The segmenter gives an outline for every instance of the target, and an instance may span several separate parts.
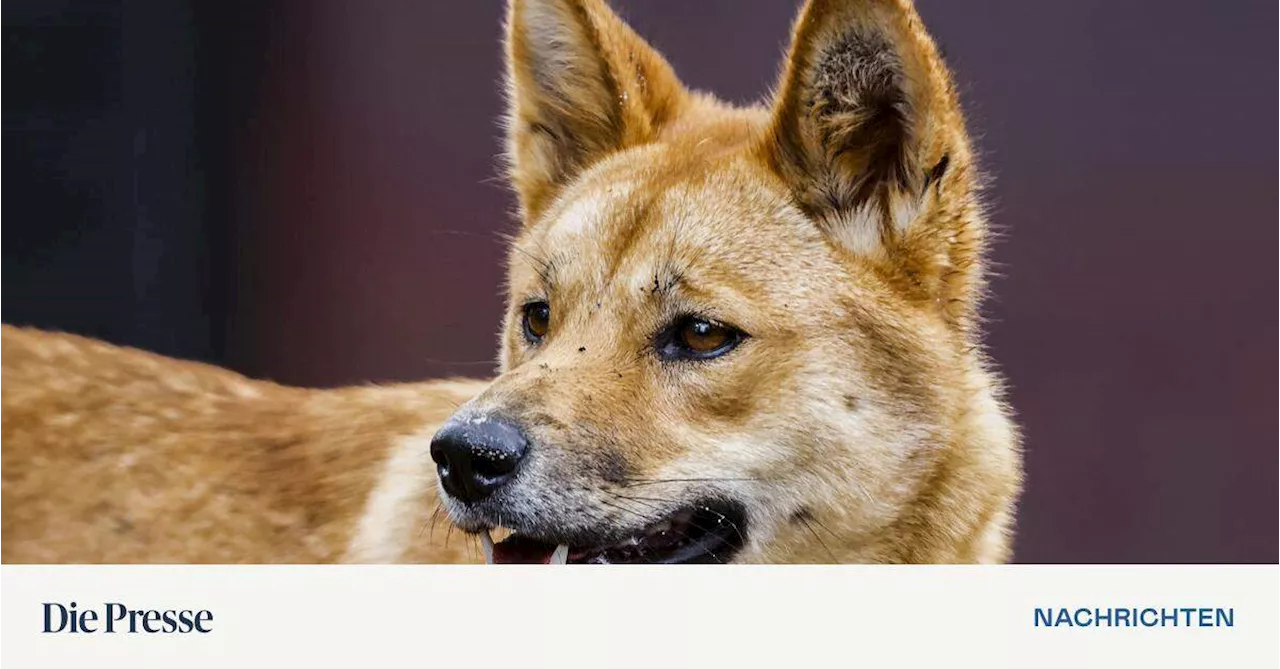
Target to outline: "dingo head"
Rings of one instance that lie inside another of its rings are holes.
[[[1004,558],[1009,507],[1017,488],[1016,441],[976,342],[975,312],[982,288],[984,225],[975,196],[975,169],[950,75],[906,0],[814,1],[803,8],[773,101],[766,107],[739,109],[685,88],[662,58],[599,0],[514,0],[508,16],[509,158],[523,221],[509,257],[509,306],[502,333],[502,372],[487,391],[459,410],[432,441],[446,508],[455,524],[471,532],[503,525],[517,534],[498,547],[498,559],[546,561],[557,544],[567,546],[570,562],[749,562],[867,560],[995,560]]]

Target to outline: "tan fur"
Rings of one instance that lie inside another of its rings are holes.
[[[483,385],[468,381],[322,391],[287,388],[196,363],[183,362],[73,336],[4,326],[2,406],[2,545],[4,562],[330,562],[344,558],[371,492],[398,447],[421,454],[435,426]],[[402,542],[428,561],[474,561],[465,541],[443,546],[443,522],[433,542],[423,530],[435,505],[434,485],[427,485],[403,510],[416,524]],[[412,475],[431,484],[431,469],[421,469]]]
[[[683,87],[665,61],[598,0],[514,0],[508,18],[511,176],[525,219],[509,258],[509,307],[502,338],[502,374],[489,385],[459,382],[322,391],[291,389],[70,337],[4,328],[4,561],[447,561],[465,557],[419,537],[437,501],[427,449],[430,433],[460,404],[457,417],[501,414],[524,425],[534,454],[513,484],[504,524],[574,528],[644,526],[680,503],[711,496],[736,500],[746,507],[748,542],[735,559],[744,562],[997,562],[1007,559],[1020,471],[1018,436],[980,346],[977,312],[982,291],[985,234],[971,150],[949,74],[906,0],[814,0],[802,11],[775,99],[768,107],[734,108]],[[731,324],[750,335],[738,348],[716,360],[672,363],[654,355],[653,334],[687,313]],[[523,336],[522,307],[533,300],[551,304],[550,331],[540,343]],[[497,522],[444,496],[440,502],[454,524],[471,531]]]

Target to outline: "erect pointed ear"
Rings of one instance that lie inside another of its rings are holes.
[[[587,166],[611,152],[652,140],[659,129],[678,113],[688,95],[666,61],[599,0],[511,0],[507,23],[507,49],[509,102],[508,151],[512,181],[520,199],[525,219],[530,221],[544,210],[561,186]]]
[[[772,168],[789,184],[801,206],[840,242],[858,252],[879,253],[902,238],[930,204],[928,190],[968,155],[962,122],[947,71],[908,0],[813,0],[803,9],[795,24],[792,44],[777,92],[764,152]]]

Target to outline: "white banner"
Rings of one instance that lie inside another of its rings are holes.
[[[323,566],[7,566],[0,567],[0,659],[6,667],[216,667],[389,665],[483,667],[838,667],[980,666],[985,667],[1280,667],[1280,570],[1275,566],[733,567]]]

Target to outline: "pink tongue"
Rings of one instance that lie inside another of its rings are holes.
[[[517,535],[513,535],[494,545],[493,558],[494,564],[548,564],[557,546]]]

